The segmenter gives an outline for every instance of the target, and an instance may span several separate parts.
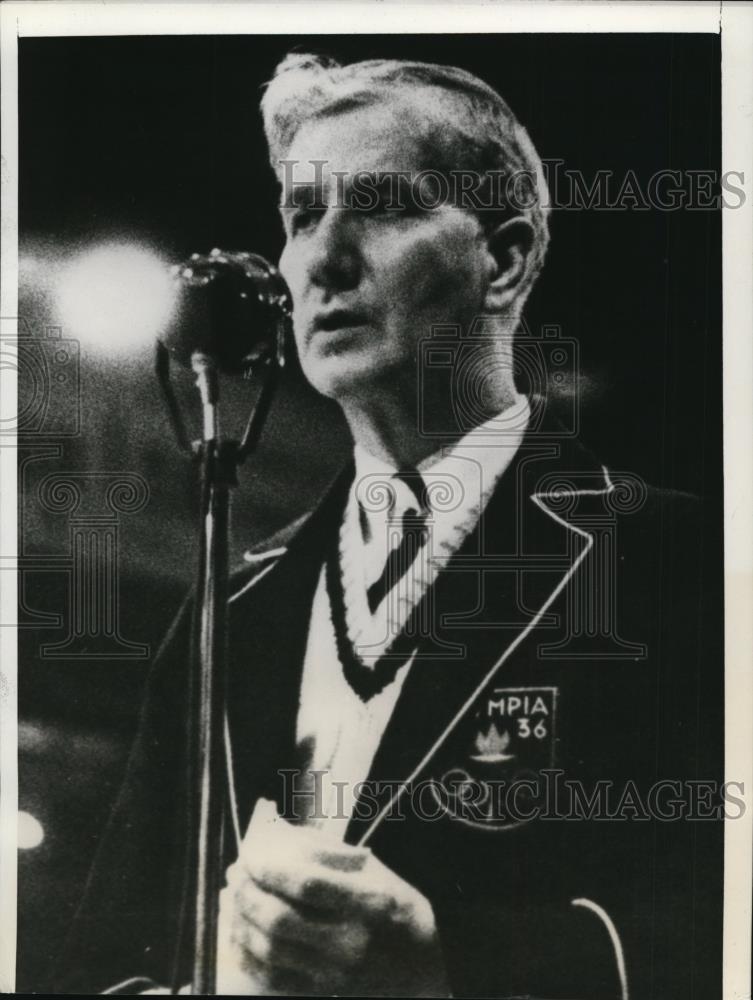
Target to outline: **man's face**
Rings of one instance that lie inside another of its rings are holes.
[[[287,240],[279,265],[293,295],[295,337],[303,372],[314,387],[331,398],[366,397],[397,379],[415,378],[418,342],[430,336],[435,324],[456,324],[465,330],[483,307],[485,294],[496,267],[477,219],[471,213],[448,204],[426,210],[418,208],[358,210],[348,198],[338,206],[338,186],[347,195],[354,173],[407,171],[414,175],[430,165],[417,137],[415,110],[406,102],[384,103],[311,121],[300,128],[286,157],[298,163],[292,168],[293,190],[283,190],[283,218]],[[311,207],[315,195],[309,186],[318,180],[316,199],[326,207]],[[324,161],[318,172],[311,161]]]

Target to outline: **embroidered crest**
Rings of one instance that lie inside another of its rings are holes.
[[[464,726],[459,727],[458,739],[453,744],[454,764],[441,779],[441,790],[435,793],[445,812],[454,819],[471,826],[502,830],[518,826],[532,819],[535,811],[532,807],[539,795],[539,772],[554,767],[557,687],[513,687],[492,689],[481,698]]]

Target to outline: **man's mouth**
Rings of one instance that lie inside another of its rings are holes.
[[[345,328],[363,325],[366,321],[366,317],[364,313],[359,312],[347,309],[335,309],[328,312],[317,314],[314,318],[312,325],[312,331],[323,331],[327,332]]]

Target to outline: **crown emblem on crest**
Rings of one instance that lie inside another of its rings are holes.
[[[510,743],[510,736],[508,732],[500,733],[493,721],[486,733],[478,732],[475,741],[475,749],[479,752],[471,755],[471,759],[478,762],[493,763],[505,761],[513,759],[516,755],[505,752]]]

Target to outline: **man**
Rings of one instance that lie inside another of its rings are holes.
[[[719,824],[692,824],[672,807],[691,781],[719,774],[716,720],[697,709],[720,698],[718,608],[703,589],[714,562],[698,543],[698,511],[690,498],[657,495],[632,476],[614,478],[545,413],[541,395],[520,396],[513,375],[513,340],[548,244],[547,197],[540,161],[528,137],[497,93],[464,70],[378,60],[345,67],[297,54],[282,63],[263,100],[265,128],[281,186],[286,245],[279,265],[293,293],[295,346],[310,384],[340,405],[354,438],[354,459],[310,517],[253,553],[234,583],[230,612],[227,883],[221,897],[218,989],[236,993],[660,998],[716,995],[720,928],[706,894],[719,892]],[[192,874],[185,869],[185,804],[179,769],[185,750],[183,678],[189,616],[176,622],[151,678],[140,734],[89,892],[78,931],[77,984],[98,990],[125,976],[185,984],[189,970],[178,901]],[[499,177],[515,178],[504,204],[493,197]]]

